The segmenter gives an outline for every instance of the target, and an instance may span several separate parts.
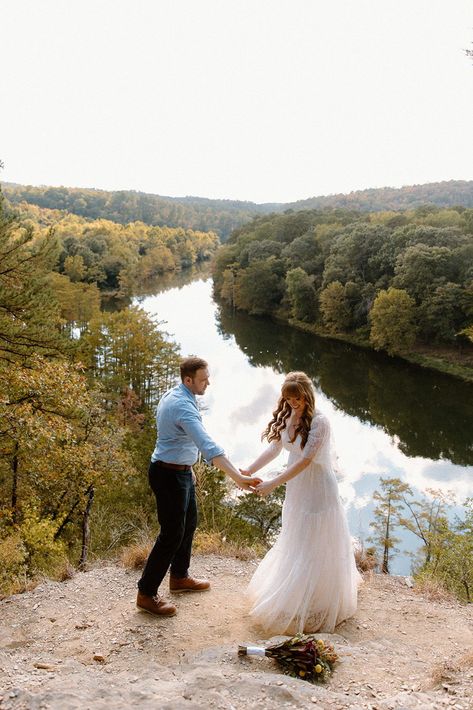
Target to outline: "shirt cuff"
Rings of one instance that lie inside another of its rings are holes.
[[[220,446],[214,445],[205,448],[202,452],[203,458],[206,463],[211,464],[212,460],[216,457],[225,455],[224,451]]]

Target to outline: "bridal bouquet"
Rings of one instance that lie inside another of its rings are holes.
[[[299,634],[280,643],[275,643],[265,647],[246,646],[240,645],[238,649],[238,655],[256,655],[274,658],[288,674],[310,681],[318,681],[325,680],[331,673],[338,656],[334,650],[333,646],[310,634]]]

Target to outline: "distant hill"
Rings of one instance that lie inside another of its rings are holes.
[[[176,227],[198,231],[212,231],[218,234],[224,242],[233,230],[252,220],[255,216],[272,212],[280,208],[277,204],[257,204],[250,202],[190,197],[176,198],[132,191],[121,191],[109,192],[104,190],[41,186],[37,187],[3,183],[2,188],[4,194],[11,203],[17,204],[23,201],[44,208],[63,210],[90,219],[106,219],[123,224],[140,221],[150,225]]]
[[[440,182],[394,188],[387,187],[381,188],[373,188],[351,192],[347,194],[338,194],[308,198],[284,205],[286,209],[292,209],[296,211],[308,209],[345,208],[352,210],[371,211],[403,210],[416,208],[425,205],[435,205],[439,207],[446,207],[461,206],[469,208],[473,207],[473,181],[456,181],[452,180]]]
[[[201,231],[215,231],[224,242],[233,230],[263,214],[293,210],[345,208],[351,210],[369,211],[404,210],[426,205],[442,207],[456,206],[473,207],[473,181],[451,181],[394,188],[373,188],[349,193],[315,197],[290,203],[265,203],[261,204],[245,201],[214,199],[191,196],[178,198],[133,191],[110,191],[64,187],[26,186],[10,183],[3,183],[3,192],[12,203],[17,204],[23,201],[46,208],[64,210],[91,219],[103,218],[125,224],[136,221],[159,226],[181,227]]]

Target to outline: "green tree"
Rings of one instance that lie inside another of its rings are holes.
[[[426,490],[430,497],[423,496],[420,500],[414,498],[411,488],[407,487],[401,496],[407,515],[399,515],[399,525],[405,528],[415,535],[422,541],[423,546],[422,553],[423,565],[428,565],[435,557],[444,530],[448,529],[447,510],[448,504],[452,499],[441,491],[430,489]]]
[[[331,332],[335,333],[347,330],[350,323],[350,312],[345,293],[345,287],[338,281],[334,281],[327,286],[320,294],[319,298],[320,304],[320,309],[325,327]]]
[[[10,522],[6,533],[18,538],[29,553],[25,559],[28,575],[40,571],[32,560],[47,558],[52,531],[55,540],[68,533],[72,544],[81,547],[79,533],[87,519],[85,515],[96,486],[112,485],[112,478],[118,479],[128,471],[131,465],[122,446],[123,432],[107,418],[101,402],[101,394],[88,391],[84,376],[66,361],[50,361],[37,356],[30,359],[28,368],[11,368],[0,406],[0,435],[2,456],[0,460],[0,499],[3,519]],[[31,518],[38,530],[38,535],[33,534],[28,522]],[[86,534],[81,545],[83,558],[88,542]],[[40,532],[45,525],[43,544]],[[32,544],[36,547],[33,555]]]
[[[235,296],[237,307],[256,315],[260,314],[271,313],[279,303],[282,297],[284,288],[284,282],[281,277],[281,262],[272,257],[266,261],[254,261],[246,270],[238,272]]]
[[[252,493],[246,494],[240,497],[235,508],[235,514],[240,517],[246,520],[256,527],[263,542],[269,545],[274,539],[275,534],[279,531],[281,522],[282,506],[285,494],[285,486],[280,486],[273,491],[270,495],[265,498],[260,498]]]
[[[460,599],[468,603],[473,603],[473,499],[469,498],[465,503],[465,512],[463,518],[458,517],[454,523],[449,525],[447,520],[438,535],[435,552],[416,574],[416,579],[432,579],[440,582],[442,586],[454,593]]]
[[[6,214],[3,199],[0,194],[0,360],[11,363],[23,360],[34,352],[58,356],[66,347],[66,342],[60,337],[56,326],[60,321],[59,309],[48,283],[48,272],[57,257],[56,242],[50,233],[42,239],[37,239],[32,226],[23,227],[15,213]]]
[[[377,350],[384,349],[391,355],[407,350],[413,345],[416,336],[415,313],[415,302],[404,290],[390,288],[386,291],[380,291],[375,300],[369,315],[371,327],[370,336],[370,342]]]
[[[91,284],[78,282],[74,283],[65,275],[54,272],[49,274],[49,284],[54,294],[55,299],[59,306],[63,330],[72,338],[74,334],[74,329],[84,332],[89,321],[98,316],[100,309],[100,293],[95,283]]]
[[[84,264],[84,258],[79,254],[74,255],[66,257],[64,264],[64,273],[69,277],[72,282],[80,281],[84,280],[86,272],[86,268]]]
[[[448,282],[437,287],[433,293],[427,293],[423,299],[418,311],[420,334],[426,339],[441,342],[454,341],[458,332],[465,322],[465,314],[462,307],[463,289],[457,284]]]
[[[291,316],[299,320],[313,322],[316,314],[316,301],[313,280],[302,268],[298,267],[288,271],[286,275],[286,295],[291,307]]]
[[[115,313],[104,313],[90,322],[83,339],[81,350],[95,377],[101,381],[113,400],[117,401],[126,388],[130,388],[145,405],[155,405],[163,393],[175,383],[178,366],[178,347],[168,340],[159,328],[159,323],[140,308],[134,306]]]
[[[374,530],[374,534],[367,539],[374,543],[382,553],[382,560],[381,571],[385,574],[389,574],[389,566],[392,554],[398,551],[395,545],[399,542],[399,538],[394,536],[393,532],[398,525],[403,503],[403,496],[409,488],[407,484],[402,482],[397,478],[381,478],[380,481],[381,492],[376,490],[373,495],[373,499],[377,504],[374,510],[374,521],[369,524]]]
[[[397,260],[393,285],[397,288],[403,289],[420,302],[428,291],[432,289],[434,285],[440,285],[446,281],[457,282],[459,265],[452,249],[446,246],[431,246],[424,244],[414,244],[401,253]]]

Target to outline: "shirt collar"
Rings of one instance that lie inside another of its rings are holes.
[[[196,402],[196,398],[194,394],[185,384],[181,382],[178,386],[178,389],[193,401]]]

